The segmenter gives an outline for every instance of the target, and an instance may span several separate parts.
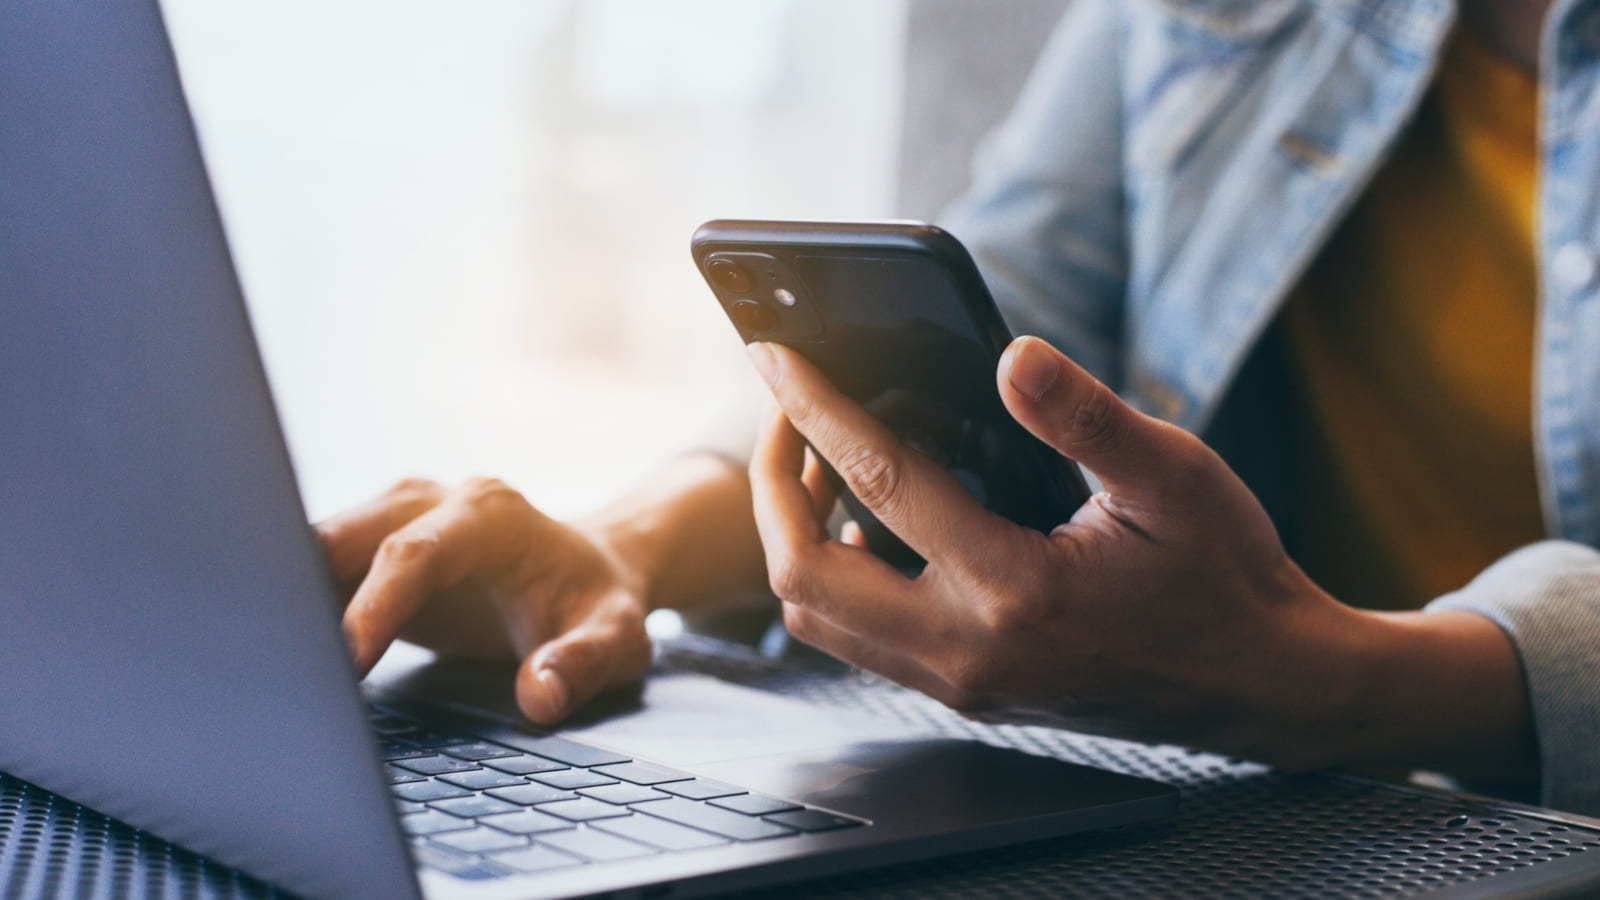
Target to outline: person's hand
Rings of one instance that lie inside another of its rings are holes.
[[[445,654],[520,659],[515,686],[519,707],[534,722],[553,723],[604,688],[636,681],[650,664],[651,646],[643,624],[647,610],[642,581],[600,537],[546,517],[504,483],[478,478],[451,492],[429,481],[405,480],[375,500],[316,526],[334,574],[349,599],[342,623],[359,672],[367,672],[397,636]]]
[[[1080,730],[1205,747],[1299,768],[1385,752],[1379,712],[1407,713],[1389,707],[1374,659],[1456,653],[1464,644],[1429,643],[1325,595],[1288,557],[1262,507],[1223,461],[1194,436],[1129,408],[1108,388],[1039,339],[1022,338],[1008,348],[997,373],[1000,394],[1012,415],[1039,439],[1098,474],[1105,489],[1047,536],[988,512],[947,473],[897,439],[796,353],[779,345],[753,344],[750,354],[781,407],[764,430],[750,468],[754,505],[772,588],[782,599],[790,632],[808,643],[970,713],[1046,720]],[[929,564],[909,579],[859,545],[859,531],[831,541],[824,525],[833,500],[805,441],[830,462],[857,497]],[[1514,655],[1488,620],[1438,614],[1429,623],[1445,622],[1494,658],[1498,678],[1509,658],[1511,691],[1520,690]],[[1427,755],[1425,734],[1403,751]],[[1328,740],[1334,722],[1344,742]],[[1410,684],[1391,693],[1411,699]]]

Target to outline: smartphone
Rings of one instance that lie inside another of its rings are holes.
[[[1046,532],[1069,519],[1090,494],[1079,467],[1020,427],[1003,406],[996,384],[996,366],[1011,337],[970,255],[955,238],[933,225],[911,222],[827,223],[717,219],[698,228],[691,241],[694,261],[743,341],[774,341],[795,349],[908,445],[944,467],[987,508],[1019,524]],[[920,571],[924,561],[875,518],[828,467],[827,471],[873,552],[904,571]]]

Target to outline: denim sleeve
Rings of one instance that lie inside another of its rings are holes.
[[[1547,541],[1527,546],[1499,560],[1462,589],[1433,601],[1427,610],[1464,610],[1484,615],[1500,626],[1512,639],[1523,667],[1539,746],[1543,802],[1546,806],[1592,816],[1600,815],[1600,551],[1577,543]]]
[[[939,223],[963,242],[972,252],[1013,333],[1043,336],[1113,387],[1118,386],[1127,263],[1122,154],[1121,68],[1122,0],[1073,0],[1049,41],[1011,113],[984,142],[976,156],[970,188],[939,216]]]

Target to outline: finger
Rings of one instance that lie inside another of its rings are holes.
[[[1006,349],[997,369],[997,380],[1002,399],[1014,418],[1042,441],[1093,471],[1107,488],[1119,495],[1138,496],[1170,475],[1175,465],[1193,457],[1202,444],[1182,429],[1140,413],[1128,406],[1109,388],[1041,339],[1021,336]]]
[[[820,460],[812,449],[807,446],[802,474],[802,480],[812,500],[813,507],[819,520],[826,523],[832,513],[838,498],[838,493],[832,482],[828,477]]]
[[[784,604],[784,625],[794,637],[843,661],[925,694],[952,708],[966,710],[976,709],[982,705],[976,696],[958,689],[914,657],[858,635],[829,621],[812,610],[792,604]]]
[[[819,544],[827,540],[825,521],[818,511],[814,495],[803,478],[808,462],[808,451],[803,440],[779,408],[773,406],[766,417],[750,461],[753,500],[759,531],[762,526],[763,512],[775,537],[781,535],[787,544]]]
[[[366,573],[377,550],[384,538],[438,504],[446,494],[445,488],[427,479],[404,479],[374,499],[314,525],[335,580],[345,592],[347,600]]]
[[[360,672],[366,672],[431,595],[457,584],[474,572],[508,563],[526,551],[529,530],[541,516],[514,491],[494,480],[476,480],[449,494],[444,501],[383,539],[374,555],[371,568],[344,613],[343,628]]]
[[[754,516],[762,540],[772,590],[782,599],[812,608],[836,622],[847,622],[855,630],[899,646],[927,643],[922,629],[915,627],[928,611],[910,580],[868,551],[830,540],[799,477],[804,457],[804,442],[784,416],[773,417],[759,437],[751,461],[750,474]]]
[[[641,617],[625,614],[611,615],[602,611],[548,642],[527,657],[519,669],[516,681],[516,694],[519,707],[530,720],[542,724],[554,724],[607,688],[635,682],[643,676],[651,661],[651,645]]]
[[[789,421],[833,467],[854,495],[896,535],[925,559],[950,564],[999,552],[1020,527],[986,509],[950,475],[924,455],[909,448],[855,402],[838,391],[803,357],[781,344],[757,343],[748,346],[752,360],[763,374]]]

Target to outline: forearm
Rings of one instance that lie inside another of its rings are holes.
[[[700,452],[672,459],[638,487],[597,513],[573,524],[616,555],[620,564],[635,576],[650,608],[693,608],[762,590],[765,584],[763,557],[751,510],[749,479],[741,468],[716,454]]]

